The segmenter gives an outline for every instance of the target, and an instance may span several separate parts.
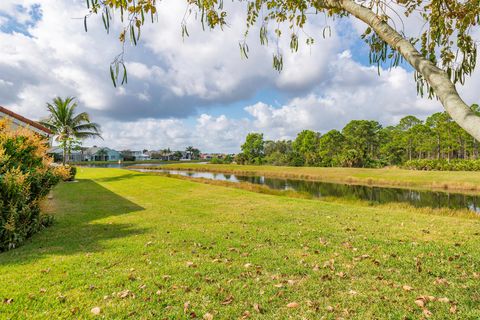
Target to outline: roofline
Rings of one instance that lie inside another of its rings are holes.
[[[49,129],[39,123],[26,118],[20,115],[1,106],[0,107],[0,112],[2,112],[18,120],[28,124],[29,125],[48,134],[53,134],[53,132]]]

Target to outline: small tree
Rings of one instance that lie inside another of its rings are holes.
[[[245,143],[240,147],[248,163],[259,164],[263,163],[264,153],[264,143],[263,134],[257,133],[249,133],[246,138]]]
[[[319,133],[309,130],[304,130],[298,134],[296,138],[292,143],[293,151],[297,153],[302,159],[303,164],[309,166],[313,166],[318,164],[318,146],[320,135]]]
[[[63,164],[65,165],[69,157],[73,145],[76,141],[88,138],[99,137],[101,138],[99,125],[90,121],[89,115],[85,112],[80,113],[76,115],[75,112],[78,105],[77,104],[74,97],[68,97],[64,99],[58,97],[53,99],[53,103],[47,103],[47,108],[51,115],[40,123],[56,134],[56,140],[59,141],[63,150]]]

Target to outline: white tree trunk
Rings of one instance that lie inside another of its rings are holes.
[[[480,117],[476,116],[459,95],[454,85],[446,73],[430,61],[424,58],[413,45],[387,23],[383,21],[371,10],[358,4],[351,0],[326,0],[325,4],[330,7],[340,7],[352,15],[361,20],[371,27],[379,37],[400,53],[425,79],[430,85],[445,109],[449,113],[453,120],[476,139],[480,141]]]

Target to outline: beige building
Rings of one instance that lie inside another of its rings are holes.
[[[12,111],[0,106],[0,118],[6,118],[10,120],[12,124],[13,128],[20,127],[26,127],[40,135],[47,137],[51,141],[53,137],[53,132],[39,123],[26,118]]]

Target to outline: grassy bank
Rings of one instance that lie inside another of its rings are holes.
[[[52,199],[45,202],[45,208],[56,216],[56,225],[34,236],[24,247],[0,254],[0,318],[35,319],[103,317],[109,319],[192,318],[237,319],[248,315],[253,319],[325,319],[420,318],[430,314],[432,319],[478,319],[480,315],[480,253],[478,249],[480,223],[479,219],[425,215],[416,210],[371,208],[353,205],[276,196],[117,169],[97,169],[79,168],[79,182],[62,184],[56,188]],[[100,314],[96,316],[90,311],[96,306]]]
[[[451,190],[462,191],[480,191],[480,172],[465,172],[459,171],[455,172],[423,171],[407,170],[394,168],[374,169],[354,168],[335,168],[301,167],[261,166],[227,164],[229,165],[199,164],[190,164],[173,164],[157,168],[159,169],[171,169],[201,171],[219,172],[236,174],[251,175],[261,175],[269,177],[274,177],[292,179],[298,179],[315,180],[329,182],[345,183],[365,185],[400,187],[424,189]]]

